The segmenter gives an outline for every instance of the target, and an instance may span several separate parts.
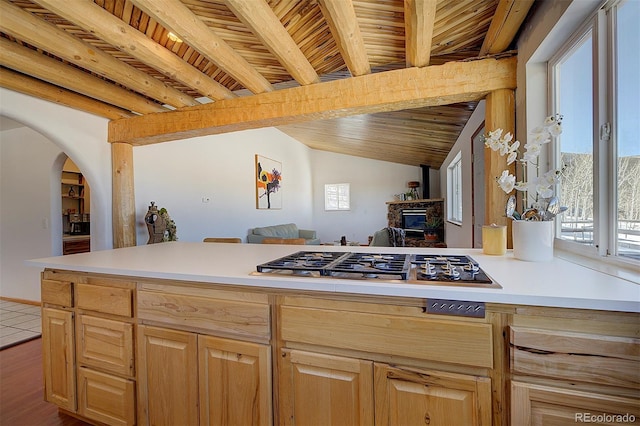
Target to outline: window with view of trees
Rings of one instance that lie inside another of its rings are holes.
[[[601,255],[610,255],[632,260],[640,260],[640,119],[640,61],[638,53],[640,49],[640,2],[632,0],[608,2],[560,51],[549,63],[552,92],[552,111],[564,115],[563,132],[555,148],[557,166],[562,169],[559,186],[560,200],[567,210],[558,220],[557,237],[568,243],[566,247],[576,246]]]

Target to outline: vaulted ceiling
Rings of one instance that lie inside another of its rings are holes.
[[[221,111],[244,110],[235,120],[257,121],[253,126],[273,125],[312,148],[407,164],[440,167],[485,89],[469,90],[470,94],[428,102],[397,102],[380,107],[387,93],[413,76],[405,70],[478,60],[507,51],[534,0],[62,0],[0,0],[0,86],[112,119],[110,142],[122,139],[138,145],[203,134],[201,131],[166,129],[168,137],[124,137],[116,130],[146,126],[148,117],[157,134],[180,111],[179,120],[203,120],[195,113],[214,115]],[[273,97],[273,92],[285,93],[295,93],[298,100],[296,116],[262,121],[255,118],[268,102],[279,102],[273,108],[286,108],[287,97]],[[318,103],[318,93],[326,97],[338,89],[346,104],[335,103],[319,115],[300,106],[300,99]],[[445,75],[477,68],[461,67],[431,74],[414,74],[420,78],[432,75]],[[376,104],[365,100],[360,108],[346,107],[348,99],[376,98]],[[210,133],[237,130],[243,126],[221,126]],[[300,89],[326,87],[326,93]],[[208,103],[218,104],[218,111],[205,109]]]

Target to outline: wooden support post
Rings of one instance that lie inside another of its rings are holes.
[[[500,176],[504,170],[509,170],[511,174],[515,174],[515,163],[507,166],[506,157],[485,147],[485,220],[487,225],[493,223],[507,226],[507,247],[512,248],[511,220],[507,219],[505,215],[505,207],[508,197],[496,182],[496,178]],[[491,92],[486,96],[485,126],[486,132],[501,128],[506,132],[510,132],[515,135],[515,100],[514,91],[510,89],[500,89]]]
[[[126,143],[111,143],[112,161],[112,213],[113,235],[113,244],[114,248],[119,248],[133,246],[137,245],[136,238],[135,200],[134,191],[133,154],[133,146]]]

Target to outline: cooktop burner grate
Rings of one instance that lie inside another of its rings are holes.
[[[325,270],[326,267],[346,255],[345,253],[335,252],[314,252],[300,251],[272,261],[267,262],[257,266],[257,272],[270,272],[274,270],[295,272],[300,273],[316,273],[322,275],[326,275]]]
[[[403,280],[407,279],[411,267],[410,256],[406,254],[381,254],[359,253],[349,253],[349,255],[340,259],[334,264],[328,266],[326,270],[330,275],[339,274],[348,274],[352,273],[359,274],[367,278],[377,278],[381,276],[390,277],[395,277]]]
[[[416,280],[421,281],[459,282],[479,284],[492,284],[493,282],[479,266],[477,262],[468,256],[450,256],[422,255],[418,254],[413,257],[412,263],[416,265]]]

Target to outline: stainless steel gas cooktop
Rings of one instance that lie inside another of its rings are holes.
[[[300,251],[256,266],[257,274],[271,274],[300,277],[323,277],[365,280],[374,280],[420,284],[474,286],[490,288],[502,288],[483,271],[475,260],[465,255],[400,254],[394,253],[369,253],[306,251]]]

